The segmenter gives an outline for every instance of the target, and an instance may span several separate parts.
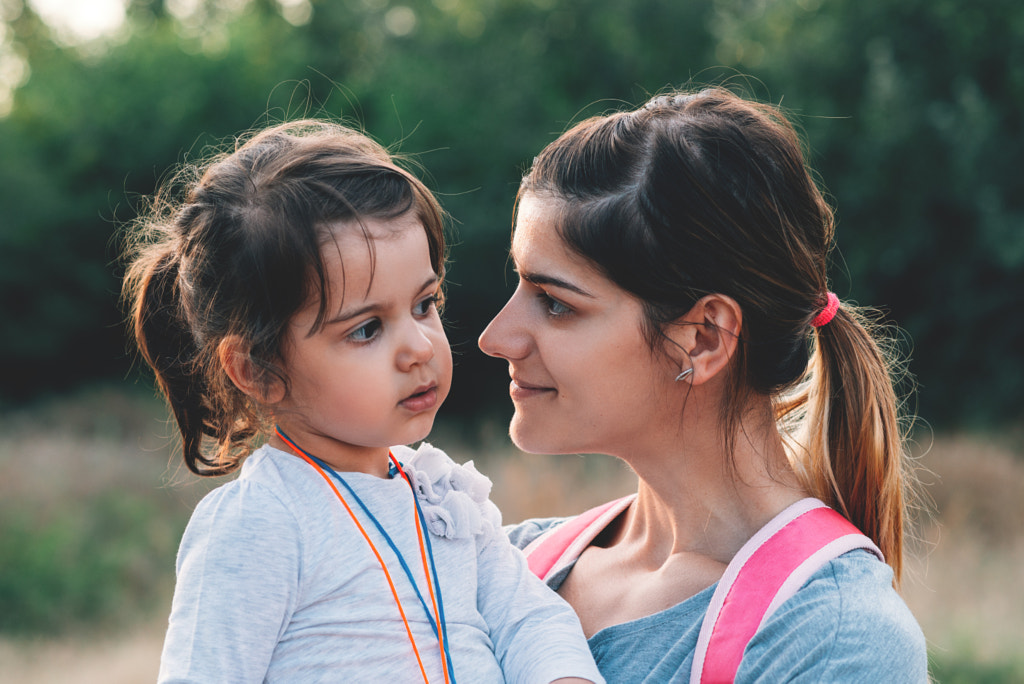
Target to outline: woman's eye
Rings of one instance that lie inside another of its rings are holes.
[[[558,300],[553,298],[545,293],[538,294],[544,305],[548,314],[553,317],[561,317],[573,313],[573,310],[568,306]]]
[[[439,299],[437,294],[434,294],[416,303],[413,312],[415,316],[425,316],[430,313],[431,309],[435,308]]]
[[[348,338],[356,342],[365,342],[371,340],[377,336],[381,328],[380,320],[373,319],[368,321],[350,333],[349,332]]]

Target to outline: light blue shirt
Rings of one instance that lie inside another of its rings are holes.
[[[919,625],[892,585],[892,569],[867,551],[855,549],[822,566],[795,595],[779,607],[747,645],[735,682],[878,683],[922,684],[928,681],[926,641]],[[616,684],[688,682],[699,632],[717,583],[665,611],[600,630],[588,642],[603,677]],[[528,521],[509,529],[512,542],[522,548],[558,519]],[[563,571],[548,582],[556,590],[568,573]]]
[[[301,459],[265,445],[246,460],[237,479],[213,491],[198,504],[182,540],[177,563],[177,581],[159,673],[161,683],[262,682],[381,682],[399,684],[423,680],[381,566],[326,482]],[[602,682],[573,609],[528,572],[523,555],[508,543],[496,507],[487,499],[491,483],[468,464],[460,467],[438,450],[426,445],[416,452],[399,446],[393,449],[414,482],[431,535],[456,680],[461,684],[511,682],[533,684],[571,676]],[[402,478],[384,479],[356,472],[343,475],[385,528],[408,563],[428,604],[410,487]],[[443,681],[438,644],[424,610],[393,552],[353,501],[349,501],[388,566],[430,681]]]

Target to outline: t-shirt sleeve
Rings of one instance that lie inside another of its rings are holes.
[[[568,519],[556,516],[551,518],[539,518],[529,519],[517,524],[511,525],[506,525],[504,529],[512,545],[520,549],[524,549],[535,539],[552,527]]]
[[[169,684],[200,682],[262,682],[276,645],[294,611],[299,579],[301,547],[300,529],[290,511],[268,488],[248,481],[235,481],[212,492],[197,506],[182,539],[177,560],[177,578],[168,629],[161,659],[159,682]]]
[[[489,627],[495,652],[509,684],[547,682],[563,677],[580,677],[598,683],[604,682],[595,664],[576,614],[569,605],[530,572],[523,554],[511,544],[505,531],[499,527],[481,541],[478,563],[478,607]]]
[[[926,644],[923,633],[906,605],[891,585],[892,573],[888,566],[876,561],[864,562],[852,556],[867,552],[855,551],[831,562],[773,614],[748,645],[736,678],[736,682],[761,682],[765,681],[858,683],[879,682],[924,683],[928,681]]]

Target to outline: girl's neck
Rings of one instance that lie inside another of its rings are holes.
[[[389,447],[364,447],[340,443],[327,436],[307,433],[299,429],[294,432],[282,425],[281,429],[294,445],[325,463],[338,473],[363,473],[386,479],[390,470]],[[293,448],[275,432],[267,442],[275,448],[298,457]]]

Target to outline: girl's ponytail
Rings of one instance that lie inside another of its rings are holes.
[[[877,544],[894,570],[897,584],[901,576],[906,488],[911,480],[905,471],[904,436],[900,418],[900,404],[895,390],[892,361],[872,331],[877,327],[868,316],[851,306],[841,305],[830,323],[816,329],[814,346],[803,391],[803,429],[802,468],[798,468],[812,494],[842,513]]]
[[[218,465],[200,451],[203,435],[214,436],[209,414],[210,403],[206,395],[205,373],[197,364],[199,351],[182,310],[179,288],[179,258],[174,241],[150,246],[132,265],[126,276],[125,291],[131,305],[131,321],[136,342],[142,356],[153,370],[159,388],[165,396],[181,434],[184,461],[189,469],[196,474],[217,475],[231,470]]]
[[[426,231],[433,269],[443,275],[444,225],[440,207],[425,185],[393,162],[387,150],[364,135],[339,124],[311,120],[283,123],[239,141],[233,152],[217,155],[204,164],[182,166],[164,185],[126,236],[127,271],[123,291],[133,333],[143,358],[151,367],[181,432],[184,464],[195,474],[208,476],[235,471],[268,429],[274,407],[265,404],[266,390],[289,386],[281,355],[293,315],[309,303],[320,307],[311,334],[328,321],[329,284],[322,246],[337,238],[337,230],[365,230],[363,218],[393,219],[412,211]],[[227,341],[243,355],[252,371],[252,387],[237,387],[222,364],[221,353]]]

